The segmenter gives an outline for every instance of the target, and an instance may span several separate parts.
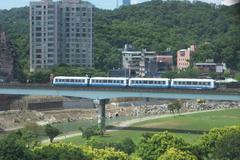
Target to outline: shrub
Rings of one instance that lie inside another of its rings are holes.
[[[157,159],[169,149],[173,147],[177,149],[184,150],[182,151],[190,150],[191,148],[190,144],[186,143],[182,138],[179,138],[169,134],[168,132],[163,132],[155,134],[154,135],[150,137],[148,136],[142,138],[139,144],[137,149],[137,153],[142,159],[147,160],[155,160]]]
[[[175,148],[170,148],[170,149],[166,151],[163,155],[158,158],[158,160],[197,160],[197,157],[195,156],[190,152],[186,151],[182,151]]]

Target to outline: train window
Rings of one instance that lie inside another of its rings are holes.
[[[149,81],[149,84],[153,84],[153,81]]]
[[[197,82],[193,82],[193,85],[197,85]]]
[[[121,79],[121,83],[124,83],[123,79],[122,81]]]
[[[143,84],[147,84],[147,81],[143,81]]]
[[[112,83],[112,80],[108,80],[108,83]]]
[[[210,81],[209,83],[208,81],[208,85],[211,85]]]

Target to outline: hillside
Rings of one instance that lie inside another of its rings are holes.
[[[203,61],[207,58],[213,58],[218,62],[226,62],[231,69],[240,69],[240,21],[239,4],[231,7],[223,6],[217,6],[201,2],[189,3],[191,2],[169,1],[164,2],[159,0],[152,0],[152,1],[113,10],[106,10],[96,9],[94,20],[94,64],[97,69],[108,69],[121,66],[121,55],[118,49],[123,47],[125,43],[131,43],[137,48],[146,48],[151,50],[163,51],[170,47],[173,55],[178,49],[185,48],[192,44],[198,45],[198,51],[193,60],[196,61]],[[0,25],[1,23],[11,39],[16,45],[19,55],[19,62],[23,71],[27,72],[29,67],[28,62],[28,36],[29,32],[28,23],[28,6],[21,8],[16,8],[9,10],[0,10]]]

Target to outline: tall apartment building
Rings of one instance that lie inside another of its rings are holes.
[[[79,0],[66,0],[58,1],[54,2],[53,0],[43,0],[39,1],[30,2],[30,71],[40,68],[50,68],[56,65],[61,64],[65,64],[73,66],[92,67],[92,31],[94,6],[91,3]]]
[[[131,5],[131,0],[123,0],[122,3],[122,5],[127,6],[127,5]]]

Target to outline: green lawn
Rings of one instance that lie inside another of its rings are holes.
[[[93,138],[99,141],[110,142],[116,141],[120,141],[125,138],[129,137],[133,139],[136,144],[140,141],[141,134],[146,132],[150,132],[154,133],[154,130],[163,129],[163,130],[167,129],[168,130],[175,135],[183,138],[187,141],[191,143],[196,143],[201,134],[193,134],[192,131],[207,131],[213,128],[220,128],[225,126],[236,125],[240,125],[240,109],[228,109],[230,110],[215,111],[211,112],[199,113],[187,115],[181,115],[173,117],[165,118],[161,118],[153,120],[144,121],[144,122],[137,123],[129,127],[128,130],[115,131],[106,133],[104,137],[97,136]],[[65,138],[64,142],[79,144],[82,144],[86,141],[80,136],[70,138],[66,139]]]

